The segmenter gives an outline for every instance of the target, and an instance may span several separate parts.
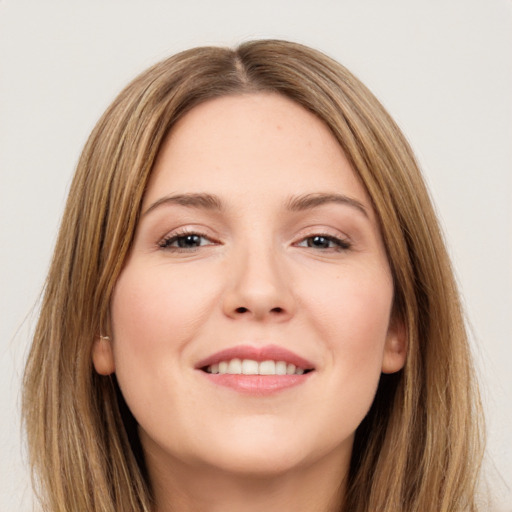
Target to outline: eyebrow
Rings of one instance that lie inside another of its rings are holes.
[[[342,194],[328,193],[311,193],[290,198],[286,203],[286,209],[295,212],[309,210],[326,204],[333,203],[341,204],[349,206],[361,212],[364,216],[369,217],[367,209],[360,201]],[[174,204],[186,207],[217,211],[225,210],[222,201],[218,196],[205,193],[186,193],[166,196],[159,199],[153,203],[143,212],[142,216],[146,215],[157,208],[163,205],[170,205]]]
[[[361,212],[364,216],[369,217],[367,209],[360,201],[342,194],[328,193],[312,193],[290,198],[287,204],[287,209],[294,211],[303,211],[331,203],[343,204],[351,207]]]
[[[217,196],[204,193],[189,193],[185,194],[179,194],[162,197],[153,203],[143,212],[142,216],[144,216],[162,205],[174,204],[187,207],[219,211],[223,210],[223,205],[221,200]]]

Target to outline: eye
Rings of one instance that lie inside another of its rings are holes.
[[[349,249],[351,245],[348,241],[329,235],[325,235],[317,234],[305,238],[296,245],[300,247],[305,247],[317,249],[322,250],[327,250],[332,249],[341,251]]]
[[[204,235],[197,233],[177,233],[164,238],[157,244],[160,248],[164,249],[181,251],[194,250],[200,247],[214,244],[214,242]]]

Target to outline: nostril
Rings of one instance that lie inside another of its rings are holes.
[[[241,307],[236,308],[235,311],[238,314],[244,314],[250,312],[251,310],[246,307],[241,306]],[[281,307],[273,307],[269,312],[269,313],[278,314],[282,314],[285,310]]]

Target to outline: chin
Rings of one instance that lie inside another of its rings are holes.
[[[217,439],[213,438],[205,439],[202,448],[196,451],[196,459],[217,470],[241,476],[266,478],[276,476],[305,468],[312,465],[318,460],[330,452],[337,451],[338,446],[334,447],[323,443],[321,436],[311,436],[299,428],[287,429],[284,433],[268,425],[263,425],[246,429],[241,425],[242,432],[238,430]]]
[[[304,465],[304,460],[298,453],[288,453],[282,450],[274,450],[274,452],[267,450],[263,451],[256,448],[248,448],[244,451],[241,449],[228,453],[225,452],[214,459],[211,464],[217,471],[221,471],[242,477],[263,478],[275,477],[289,472],[295,469],[298,469]],[[273,442],[274,448],[277,443]]]

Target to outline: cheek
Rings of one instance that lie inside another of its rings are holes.
[[[168,348],[171,341],[174,348],[179,348],[181,340],[186,340],[192,331],[196,329],[200,323],[201,316],[200,312],[208,294],[201,279],[195,275],[185,277],[179,272],[170,273],[159,267],[150,268],[133,265],[125,268],[118,281],[114,292],[111,307],[114,339],[125,348],[132,350],[138,350],[145,354],[157,350],[160,344]]]
[[[347,278],[331,290],[332,301],[324,301],[324,311],[328,311],[329,317],[325,322],[325,338],[328,342],[328,349],[333,370],[331,374],[332,389],[337,390],[333,406],[337,412],[332,414],[338,419],[338,424],[345,424],[349,431],[355,431],[367,413],[373,402],[381,375],[393,295],[392,284],[386,273],[377,273],[368,277],[359,275],[357,279]]]
[[[150,396],[162,392],[162,386],[173,387],[168,375],[174,375],[186,358],[188,342],[196,335],[204,322],[205,304],[212,302],[213,289],[204,286],[199,277],[191,276],[184,277],[184,272],[170,272],[160,266],[140,265],[132,263],[126,266],[117,282],[112,299],[111,305],[113,344],[116,376],[127,402],[134,413],[138,410],[138,404],[143,402]]]
[[[393,298],[393,287],[391,277],[386,267],[374,269],[370,272],[367,267],[362,271],[351,270],[319,283],[314,288],[316,293],[311,293],[312,286],[309,286],[310,293],[308,301],[310,314],[310,321],[314,323],[327,347],[330,358],[329,364],[337,366],[340,370],[339,375],[345,375],[354,382],[364,383],[365,379],[372,383],[377,382],[381,372]]]
[[[322,440],[321,449],[327,451],[351,438],[370,408],[375,396],[381,374],[390,314],[393,298],[393,287],[391,277],[386,267],[374,267],[367,265],[359,267],[346,265],[341,271],[326,273],[317,272],[310,274],[311,279],[307,278],[308,274],[302,273],[303,279],[295,275],[296,290],[301,302],[300,306],[304,314],[301,320],[301,333],[312,333],[324,356],[317,380],[321,385],[321,400],[316,394],[306,404],[304,417],[314,416],[318,429],[312,432]]]

